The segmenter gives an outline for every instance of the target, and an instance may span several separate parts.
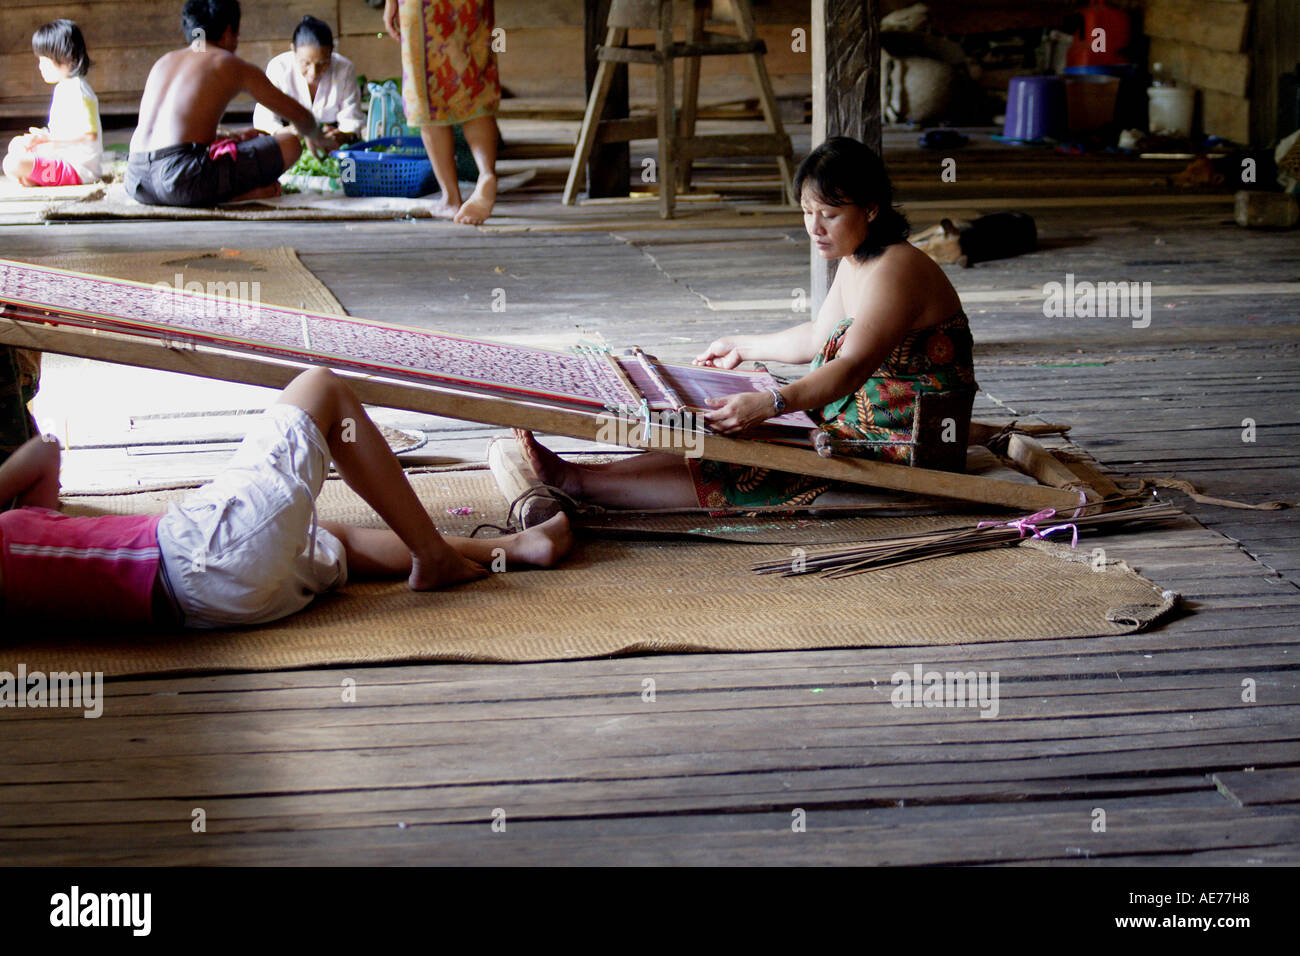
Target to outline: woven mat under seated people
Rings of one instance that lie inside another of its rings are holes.
[[[41,219],[52,221],[149,218],[180,220],[210,219],[253,220],[388,220],[408,218],[434,218],[433,207],[438,194],[411,199],[396,197],[350,197],[334,193],[303,193],[197,208],[141,204],[130,197],[121,183],[112,183],[83,197],[48,204],[40,212]],[[520,188],[535,177],[535,169],[500,177],[498,184],[498,195]],[[474,190],[474,183],[461,183],[462,195],[467,196]]]
[[[1007,548],[940,559],[842,580],[753,574],[750,563],[791,553],[787,545],[745,547],[713,542],[639,542],[580,539],[571,557],[557,570],[496,573],[476,583],[433,593],[412,593],[403,582],[352,582],[292,618],[254,629],[157,635],[96,632],[58,636],[28,629],[8,636],[0,652],[0,669],[104,671],[106,677],[158,673],[287,669],[317,666],[437,660],[512,662],[579,658],[643,652],[736,651],[945,644],[1123,634],[1137,630],[1169,608],[1157,587],[1121,565],[1097,573],[1085,562],[1062,559],[1058,546]],[[504,506],[488,471],[414,474],[413,483],[443,532],[466,534],[478,524],[503,520]],[[64,508],[77,514],[158,511],[183,491],[67,499]],[[376,515],[337,479],[331,479],[319,499],[320,517],[377,526]],[[897,519],[887,519],[879,533],[898,531]]]

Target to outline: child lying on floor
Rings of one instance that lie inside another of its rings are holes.
[[[40,27],[33,36],[32,45],[43,81],[54,86],[47,129],[34,129],[12,140],[2,166],[5,174],[25,186],[41,187],[92,184],[101,179],[102,137],[97,97],[84,77],[90,65],[82,32],[72,20],[60,19]]]
[[[55,441],[33,438],[0,467],[0,502],[17,506],[0,514],[0,604],[5,618],[207,628],[259,624],[285,617],[306,607],[315,595],[343,584],[349,575],[405,577],[413,590],[430,590],[483,577],[496,549],[502,549],[507,566],[551,567],[569,551],[572,537],[564,514],[520,533],[487,539],[445,538],[439,534],[404,476],[400,465],[348,384],[327,369],[317,368],[301,373],[253,426],[224,472],[161,515],[74,517],[59,514],[59,448]],[[372,506],[392,531],[318,521],[314,506],[332,459],[345,482]]]

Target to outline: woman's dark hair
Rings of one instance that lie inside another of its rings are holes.
[[[887,246],[906,240],[910,233],[910,226],[905,216],[893,206],[892,186],[882,160],[874,151],[859,141],[846,137],[834,137],[827,140],[810,153],[799,166],[794,183],[796,194],[802,197],[805,185],[822,201],[833,206],[855,205],[861,208],[877,207],[878,213],[869,225],[867,237],[854,253],[856,258],[869,259],[881,253]]]
[[[191,43],[200,36],[207,42],[216,42],[223,36],[228,26],[237,35],[240,27],[241,9],[238,0],[187,0],[182,11],[182,26],[186,42]]]
[[[310,15],[306,15],[299,22],[292,36],[292,45],[296,48],[300,46],[314,46],[324,50],[332,50],[334,43],[331,29],[327,23]]]
[[[84,76],[91,65],[82,33],[76,23],[68,19],[57,19],[38,28],[33,35],[32,42],[33,51],[38,57],[45,56],[57,64],[70,67],[70,76],[77,77]]]

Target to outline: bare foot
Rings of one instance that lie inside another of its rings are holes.
[[[431,213],[434,218],[453,219],[455,218],[461,206],[460,196],[456,195],[455,197],[450,199],[444,198],[438,200],[433,203],[430,208]]]
[[[557,455],[539,444],[530,431],[515,428],[514,433],[521,452],[539,478],[543,483],[559,489],[573,498],[580,498],[583,491],[582,472],[579,467],[566,462]],[[545,523],[536,527],[544,527]]]
[[[538,568],[548,568],[553,566],[571,551],[573,537],[567,515],[560,513],[544,522],[516,534],[507,549],[507,561],[519,563]]]
[[[415,591],[433,590],[478,579],[484,577],[489,573],[486,568],[463,557],[448,547],[446,555],[441,555],[433,562],[425,562],[413,557],[412,570],[408,579],[408,586]]]
[[[480,175],[473,195],[460,208],[455,217],[455,221],[462,224],[481,225],[489,216],[494,206],[497,193],[497,177],[493,175]]]
[[[282,186],[278,181],[269,185],[248,191],[227,201],[228,202],[236,202],[256,199],[271,198],[282,194]]]

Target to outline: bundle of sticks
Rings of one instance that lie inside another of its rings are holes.
[[[1156,523],[1181,517],[1184,512],[1170,504],[1158,502],[1110,510],[1098,510],[1106,501],[1083,508],[1083,514],[1059,520],[1050,508],[1024,518],[1004,522],[984,521],[972,526],[879,539],[849,548],[826,551],[819,554],[802,554],[795,558],[754,564],[751,569],[758,573],[788,576],[817,573],[831,579],[913,563],[931,558],[999,547],[1014,546],[1025,540],[1067,535],[1074,544],[1080,532],[1115,528],[1123,525]]]

